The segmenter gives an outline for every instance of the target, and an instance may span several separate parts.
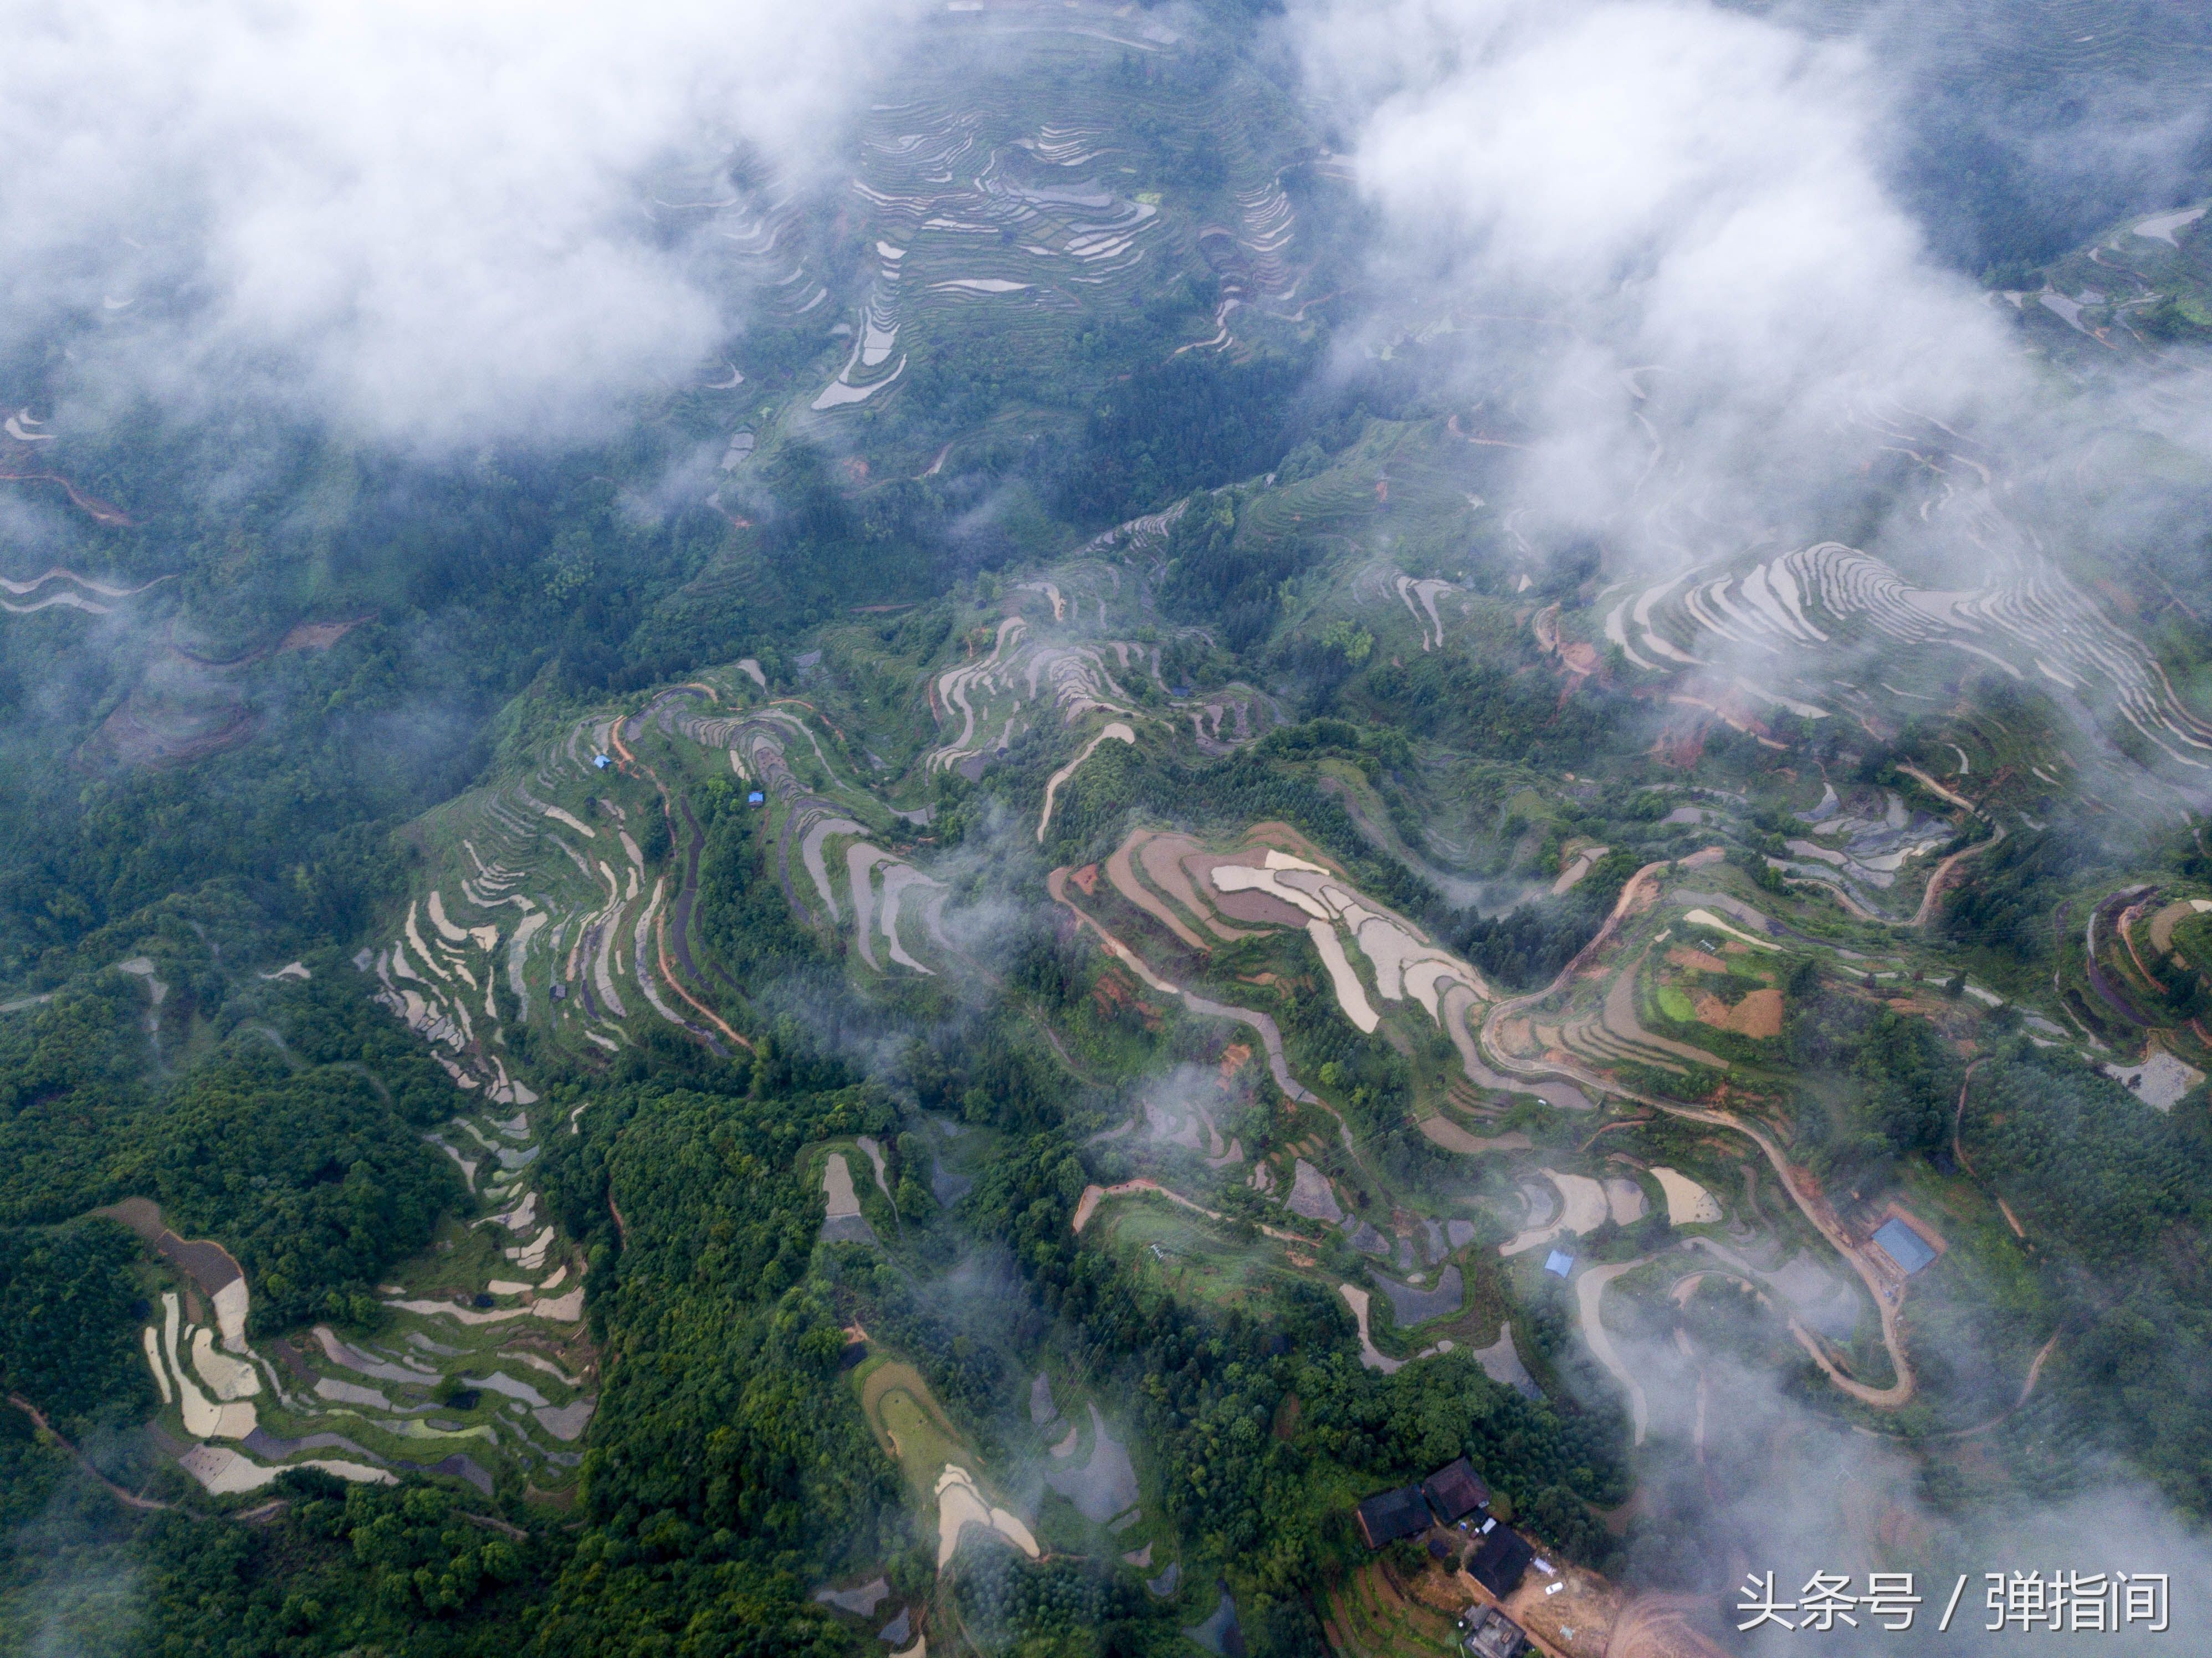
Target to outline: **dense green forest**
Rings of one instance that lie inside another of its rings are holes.
[[[467,1513],[448,1491],[418,1485],[392,1491],[350,1487],[312,1469],[282,1476],[279,1511],[256,1525],[199,1519],[173,1511],[131,1509],[76,1473],[68,1453],[36,1435],[21,1413],[3,1409],[0,1424],[0,1612],[12,1650],[157,1654],[162,1658],[272,1654],[294,1658],[371,1649],[452,1658],[514,1652],[518,1634],[528,1627],[558,1546]]]
[[[134,1271],[140,1253],[137,1240],[112,1222],[94,1220],[59,1229],[0,1229],[0,1389],[38,1402],[51,1419],[69,1432],[118,1424],[142,1414],[151,1400],[151,1388],[136,1336],[141,1299]]]
[[[2119,1447],[2185,1509],[2201,1513],[2212,1500],[2205,1450],[2212,1444],[2212,1386],[2207,1383],[2212,1315],[2205,1294],[2204,1241],[2212,1144],[2200,1116],[2161,1114],[2080,1063],[2022,1042],[2011,1054],[1977,1067],[1967,1095],[1964,1144],[1979,1169],[2007,1196],[2044,1248],[2038,1265],[2052,1299],[2069,1309],[2048,1394],[2039,1393],[2014,1430],[2022,1459],[2043,1479],[2066,1483],[2063,1448],[2084,1437]]]
[[[0,1225],[58,1225],[94,1206],[134,1196],[153,1199],[180,1235],[218,1236],[249,1272],[257,1328],[276,1331],[311,1316],[366,1316],[368,1286],[384,1269],[425,1245],[438,1216],[465,1201],[447,1163],[419,1135],[450,1114],[451,1084],[402,1030],[333,976],[232,997],[199,937],[184,929],[144,979],[112,969],[0,1023],[0,1144],[7,1149]],[[170,988],[149,1022],[148,983],[157,977]],[[318,956],[325,976],[345,970],[332,954]]]
[[[1928,1023],[1823,982],[1816,966],[1803,962],[1792,975],[1783,1042],[1790,1063],[1802,1075],[1834,1087],[1838,1097],[1808,1102],[1798,1121],[1798,1143],[1824,1178],[1847,1189],[1875,1191],[1893,1181],[1902,1159],[1937,1154],[1948,1139],[1966,1068],[1956,1053]]]

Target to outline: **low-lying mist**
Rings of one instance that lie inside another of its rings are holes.
[[[842,0],[804,9],[682,5],[637,12],[578,5],[163,5],[125,3],[25,17],[0,68],[0,118],[12,179],[0,203],[0,240],[11,252],[1,285],[0,356],[25,363],[66,346],[78,396],[118,408],[147,398],[179,420],[254,399],[403,451],[441,453],[507,442],[556,443],[619,430],[635,394],[694,376],[708,352],[746,320],[684,237],[657,228],[641,205],[652,186],[726,195],[733,158],[794,186],[816,182],[846,137],[846,120],[897,59],[908,0]]]

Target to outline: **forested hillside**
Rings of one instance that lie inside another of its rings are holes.
[[[0,369],[0,1654],[1388,1658],[1457,1643],[1477,1606],[1566,1658],[1749,1658],[1743,1582],[1909,1571],[1928,1593],[2000,1562],[2167,1574],[2176,1632],[2202,1621],[2212,1027],[2212,691],[2201,348],[2212,336],[2201,27],[2174,7],[2039,3],[1154,7],[849,0],[802,13],[252,13],[36,19],[0,76],[14,127]]]

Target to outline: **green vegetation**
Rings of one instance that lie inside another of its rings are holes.
[[[439,1658],[509,1652],[552,1554],[544,1543],[471,1524],[449,1494],[434,1489],[350,1490],[311,1470],[285,1474],[279,1492],[286,1506],[259,1526],[211,1523],[173,1513],[131,1511],[70,1472],[66,1454],[38,1441],[19,1412],[0,1411],[0,1488],[9,1503],[0,1616],[9,1631],[100,1658],[131,1654],[264,1653],[311,1658],[374,1647]]]
[[[800,1190],[793,1165],[802,1144],[864,1127],[884,1109],[856,1090],[824,1094],[773,1091],[756,1072],[750,1092],[704,1094],[637,1086],[595,1103],[582,1136],[553,1145],[546,1189],[563,1222],[617,1281],[592,1301],[592,1321],[606,1345],[628,1356],[610,1375],[586,1472],[585,1527],[552,1588],[536,1640],[549,1655],[629,1649],[658,1640],[727,1638],[753,1622],[797,1644],[835,1642],[825,1616],[803,1599],[803,1584],[877,1556],[896,1507],[891,1466],[878,1449],[852,1394],[835,1382],[845,1338],[827,1300],[806,1278],[820,1199]],[[627,1221],[628,1244],[616,1240],[611,1200]]]
[[[1565,966],[1598,930],[1641,861],[1633,853],[1614,851],[1596,862],[1582,882],[1564,896],[1543,898],[1494,917],[1473,916],[1462,926],[1455,941],[1471,959],[1504,984],[1517,988],[1532,988],[1547,981]]]
[[[2206,1327],[2200,1263],[2212,1153],[2200,1119],[2160,1114],[2094,1072],[2022,1042],[2013,1054],[1978,1069],[1968,1094],[1965,1146],[2039,1242],[2039,1275],[2052,1303],[2070,1308],[2080,1333],[2063,1341],[2048,1383],[2014,1432],[2015,1455],[2033,1461],[2042,1479],[2066,1480],[2063,1464],[2033,1442],[2038,1433],[2093,1431],[2120,1447],[2180,1505],[2200,1511],[2212,1498],[2197,1448],[2212,1427],[2212,1395],[2206,1392]]]
[[[152,1388],[137,1336],[137,1241],[112,1222],[92,1221],[58,1230],[0,1230],[0,1390],[37,1401],[57,1426],[79,1436],[94,1424],[115,1426],[149,1406]]]
[[[1894,1178],[1898,1161],[1933,1153],[1947,1139],[1962,1078],[1962,1063],[1927,1021],[1899,1014],[1862,997],[1818,990],[1789,1009],[1782,1041],[1790,1066],[1800,1076],[1817,1078],[1832,1091],[1830,1100],[1810,1099],[1798,1116],[1798,1144],[1826,1181],[1850,1189],[1874,1191]]]
[[[1352,1503],[1464,1455],[1547,1552],[1645,1587],[1700,1588],[1738,1543],[1709,1494],[1778,1477],[1717,1420],[1694,1480],[1673,1466],[1713,1358],[1820,1429],[1883,1433],[1948,1513],[2065,1493],[2117,1456],[2196,1518],[2212,1514],[2206,1125],[2212,917],[2182,909],[2212,875],[2195,820],[2124,818],[2171,770],[2102,688],[1970,665],[1845,615],[1759,684],[1626,550],[1526,513],[1522,388],[1475,391],[1496,317],[1353,342],[1330,319],[1373,278],[1337,143],[1218,7],[1193,39],[1011,26],[987,70],[921,51],[832,185],[797,185],[774,236],[824,298],[769,301],[728,348],[729,385],[670,387],[586,449],[379,459],[264,413],[197,439],[141,410],[71,434],[55,463],[132,522],[68,519],[68,557],[143,594],[0,616],[0,1652],[720,1657],[877,1651],[896,1614],[934,1656],[1182,1652],[1226,1583],[1254,1658],[1411,1653],[1446,1637],[1352,1532]],[[2082,314],[2127,366],[2205,331],[2212,232],[2057,257],[2106,205],[2040,189],[1947,94],[1900,137],[1901,167],[1960,264],[2009,288],[2115,287]],[[258,1436],[184,1465],[141,1341],[172,1291],[204,1335],[216,1319],[189,1272],[90,1210],[133,1197],[244,1268]],[[2203,545],[2162,524],[2055,568],[2204,710]],[[1711,578],[1753,606],[1752,554],[1912,521],[1937,471],[1905,444]],[[2113,434],[2016,499],[2147,523],[2104,470],[2202,493],[2197,462],[2151,439]],[[975,1540],[939,1571],[936,1473],[951,1460],[1034,1519],[1042,1562]],[[1889,1343],[1853,1255],[1893,1202],[1944,1237]],[[2072,0],[2001,28],[2002,95],[2031,98],[2075,58]],[[1117,1520],[1037,1482],[1101,1443],[1091,1410],[1127,1449],[1137,1496]],[[2035,350],[2104,349],[2032,300],[2012,318]],[[21,367],[23,398],[85,400],[61,347]],[[2130,63],[2196,39],[2172,19],[2131,25]],[[861,362],[854,321],[896,324],[898,370]],[[891,1597],[863,1616],[815,1595],[882,1576]],[[833,1154],[860,1209],[823,1237]],[[1139,828],[1196,861],[1127,868]]]
[[[241,1262],[253,1286],[256,1327],[273,1331],[314,1316],[373,1321],[369,1286],[388,1266],[427,1243],[438,1214],[462,1199],[447,1163],[418,1137],[450,1111],[451,1086],[400,1031],[343,987],[323,980],[228,1000],[204,950],[157,966],[179,980],[152,1042],[190,1017],[191,1035],[179,1044],[204,1057],[171,1078],[147,1073],[147,993],[126,975],[111,972],[0,1024],[9,1107],[0,1126],[9,1173],[1,1187],[7,1223],[52,1224],[128,1196],[150,1198],[184,1236],[214,1236]],[[271,1041],[252,1016],[275,1003],[290,1035]]]

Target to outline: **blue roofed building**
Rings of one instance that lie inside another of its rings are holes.
[[[1937,1251],[1901,1218],[1893,1216],[1873,1233],[1873,1241],[1908,1276],[1916,1274],[1936,1259]]]
[[[1576,1260],[1572,1254],[1559,1250],[1553,1250],[1548,1254],[1545,1265],[1545,1271],[1562,1278],[1567,1278],[1571,1272]]]

